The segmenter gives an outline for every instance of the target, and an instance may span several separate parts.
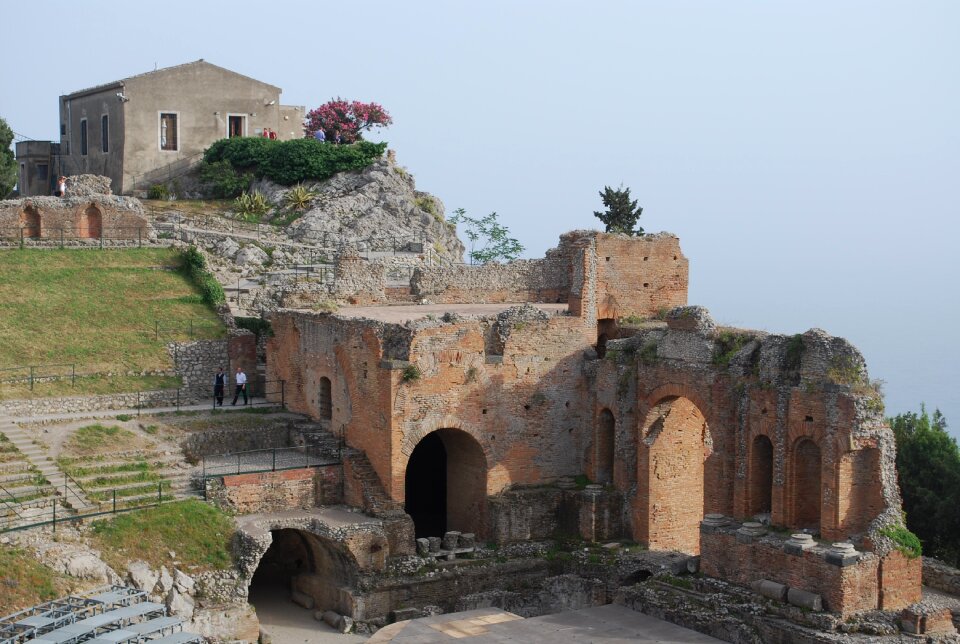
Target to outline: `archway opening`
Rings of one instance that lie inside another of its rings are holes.
[[[19,220],[20,226],[23,230],[23,238],[39,238],[41,235],[41,217],[37,208],[32,204],[26,206],[20,214]]]
[[[318,401],[318,410],[321,419],[328,420],[332,418],[332,405],[331,382],[329,378],[325,377],[321,377],[319,382]]]
[[[617,320],[610,318],[602,318],[597,321],[597,341],[595,347],[597,353],[600,358],[604,358],[606,351],[606,347],[608,340],[617,338]]]
[[[439,429],[425,436],[416,446],[408,461],[405,474],[405,510],[414,520],[416,537],[442,536],[448,530],[474,533],[481,536],[485,534],[487,467],[482,448],[472,436],[458,429]]]
[[[810,529],[819,531],[821,514],[821,456],[819,447],[811,439],[801,439],[796,445],[794,450],[793,483],[794,527]]]
[[[77,233],[79,238],[92,238],[97,239],[102,236],[102,214],[99,208],[95,204],[90,204],[80,215],[77,226]]]
[[[773,448],[772,443],[766,435],[757,435],[752,442],[750,458],[749,511],[750,515],[769,514],[772,508],[773,460]]]
[[[616,421],[610,409],[603,409],[600,413],[597,425],[595,444],[595,456],[596,460],[595,477],[597,482],[605,484],[613,482],[615,447],[615,429]]]
[[[291,601],[296,593],[312,599],[313,607],[319,610],[334,610],[343,613],[350,608],[345,603],[340,589],[352,585],[358,576],[355,564],[343,550],[335,544],[303,530],[283,528],[271,531],[272,542],[260,560],[252,578],[249,588],[249,599],[259,613],[266,612],[289,614]]]
[[[675,550],[692,554],[700,554],[700,525],[706,512],[717,511],[716,505],[718,496],[712,489],[720,485],[718,467],[705,465],[713,453],[713,443],[705,417],[693,402],[683,397],[665,399],[651,409],[644,424],[644,442],[647,447],[646,470],[647,493],[646,514],[640,518],[647,526],[647,542],[650,549]],[[709,484],[705,486],[705,477],[711,476]],[[711,495],[704,494],[707,488],[711,489]]]

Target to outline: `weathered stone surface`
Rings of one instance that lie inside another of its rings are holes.
[[[811,610],[818,611],[822,610],[822,597],[818,594],[791,587],[787,592],[787,600],[790,604]]]
[[[151,593],[157,584],[160,576],[158,572],[154,571],[146,562],[138,560],[129,563],[127,567],[128,577],[129,582],[133,587],[148,593]]]
[[[751,587],[754,591],[763,596],[772,599],[783,602],[787,601],[788,586],[767,580],[759,580],[751,583]]]
[[[420,556],[426,556],[430,551],[430,543],[429,539],[425,538],[416,538],[417,554]]]
[[[261,266],[270,259],[266,252],[256,245],[250,244],[240,249],[235,255],[234,260],[238,266],[244,266],[251,265],[256,266]]]
[[[67,181],[66,194],[71,197],[81,197],[93,195],[112,195],[111,182],[110,178],[102,175],[84,174],[79,175],[73,175],[66,177]]]
[[[191,595],[185,592],[181,592],[176,588],[172,588],[167,595],[165,601],[169,611],[173,614],[185,620],[192,619],[194,612],[194,601]]]
[[[314,598],[302,592],[294,590],[291,594],[291,598],[293,602],[309,610],[314,607]]]

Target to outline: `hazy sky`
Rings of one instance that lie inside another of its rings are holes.
[[[707,306],[718,322],[791,334],[816,326],[848,338],[865,353],[872,377],[885,380],[889,413],[939,406],[960,437],[960,341],[958,189],[960,183],[960,2],[821,1],[499,2],[230,3],[166,1],[162,6],[124,2],[15,2],[4,7],[8,53],[0,87],[0,113],[15,131],[37,139],[56,138],[58,95],[153,69],[202,59],[283,87],[282,102],[315,107],[333,96],[381,102],[396,121],[383,135],[421,188],[442,198],[449,212],[460,206],[476,217],[495,210],[535,258],[568,229],[597,227],[598,192],[605,185],[628,185],[645,209],[640,223],[649,231],[674,231],[691,263],[690,302]]]

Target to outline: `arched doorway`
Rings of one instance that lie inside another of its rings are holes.
[[[22,234],[24,238],[37,238],[41,237],[41,217],[37,208],[32,204],[26,206],[20,214],[19,219],[20,226],[23,230]]]
[[[441,429],[430,433],[419,442],[408,460],[405,475],[405,510],[413,519],[417,537],[441,536],[449,530],[485,535],[487,465],[483,450],[477,441],[466,432],[455,429]]]
[[[603,409],[600,413],[597,425],[595,443],[595,474],[596,482],[604,484],[613,483],[615,448],[615,431],[616,421],[610,409]]]
[[[749,463],[750,467],[749,490],[749,514],[753,515],[770,513],[772,509],[773,457],[773,444],[767,436],[762,434],[755,437],[752,443]]]
[[[329,378],[325,377],[321,377],[319,382],[318,401],[318,410],[321,419],[328,420],[332,418],[332,399],[331,382]]]
[[[617,338],[617,323],[616,319],[608,318],[603,318],[597,320],[597,342],[595,346],[598,357],[603,358],[606,353],[606,347],[608,340]]]
[[[646,447],[646,458],[642,464],[645,469],[640,480],[646,481],[645,500],[641,505],[642,516],[637,518],[646,525],[646,540],[651,549],[679,551],[699,555],[700,543],[700,525],[706,512],[715,512],[717,504],[720,468],[706,460],[713,457],[713,443],[705,417],[693,402],[683,397],[663,399],[648,412],[643,429],[643,442]],[[709,487],[711,494],[704,494]]]
[[[79,238],[92,238],[97,239],[102,236],[102,214],[99,208],[95,204],[91,204],[79,215],[77,226],[77,234]]]
[[[793,469],[793,527],[811,529],[819,532],[821,513],[821,456],[820,449],[814,441],[808,438],[803,438],[797,442],[794,449]]]
[[[272,542],[260,560],[252,577],[249,589],[249,600],[259,610],[286,610],[282,605],[290,602],[294,591],[312,598],[317,610],[335,610],[344,614],[349,608],[344,602],[341,589],[354,584],[358,576],[356,566],[348,554],[335,544],[304,530],[283,528],[271,531]]]

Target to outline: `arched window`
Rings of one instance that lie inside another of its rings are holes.
[[[328,420],[332,418],[332,406],[331,383],[330,379],[326,377],[321,377],[319,385],[318,402],[318,407],[321,420],[322,419]]]

